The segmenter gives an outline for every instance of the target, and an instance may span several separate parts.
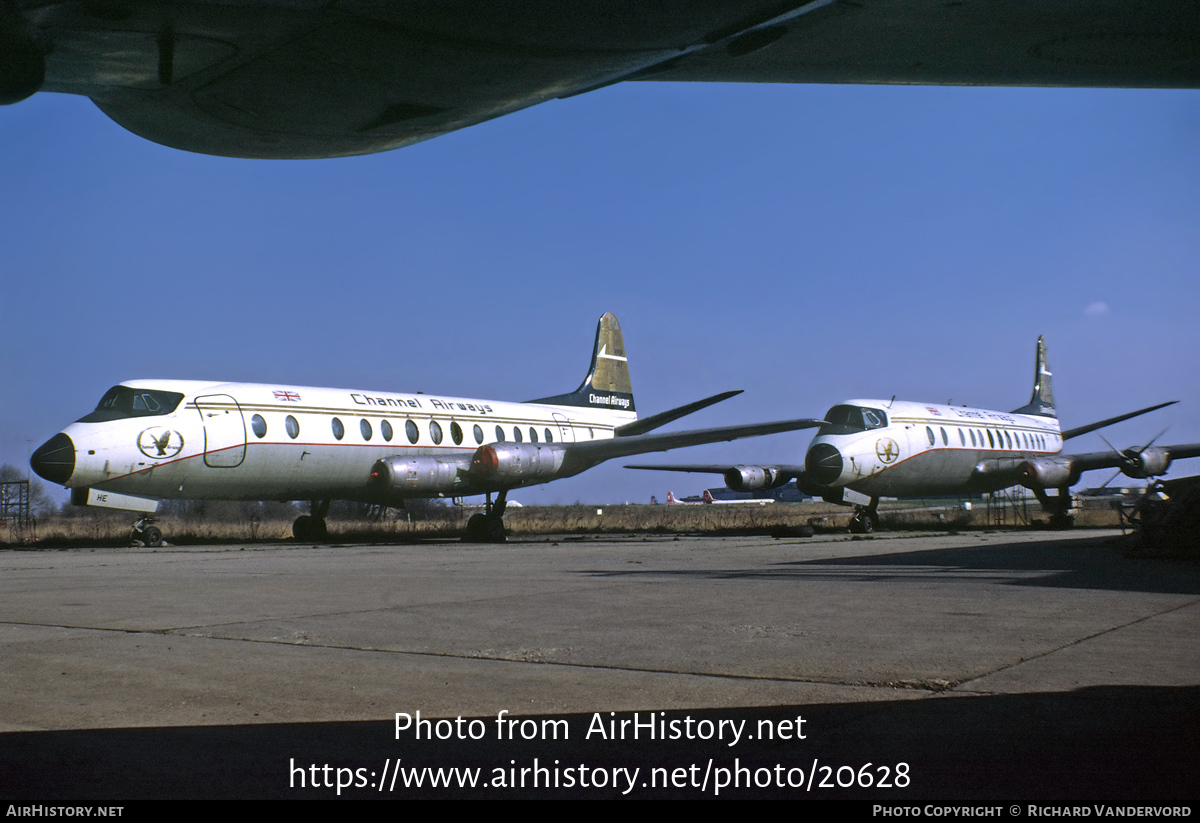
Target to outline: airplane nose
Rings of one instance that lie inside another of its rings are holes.
[[[64,485],[73,474],[75,467],[76,452],[74,444],[70,437],[60,432],[38,448],[33,454],[30,461],[32,469],[45,480]]]
[[[843,458],[837,448],[827,443],[818,443],[807,452],[805,463],[805,473],[808,478],[821,485],[829,485],[835,482],[842,472],[843,468]]]

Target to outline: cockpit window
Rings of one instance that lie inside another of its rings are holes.
[[[818,434],[850,434],[878,428],[883,428],[887,426],[887,414],[881,410],[849,405],[839,405],[833,407],[828,411],[820,428]]]
[[[82,418],[78,422],[101,422],[129,418],[166,415],[174,412],[185,396],[181,393],[143,389],[136,389],[124,386],[114,386],[103,397],[94,411]]]

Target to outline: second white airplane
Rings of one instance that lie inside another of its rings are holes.
[[[188,380],[136,380],[112,387],[94,410],[47,441],[31,457],[32,468],[43,478],[70,488],[74,502],[153,514],[160,499],[310,500],[312,512],[297,519],[292,530],[298,540],[319,540],[326,535],[325,519],[331,500],[355,500],[402,506],[404,499],[488,494],[487,512],[470,518],[467,537],[479,541],[502,541],[506,535],[502,520],[508,490],[574,475],[612,458],[819,426],[818,420],[794,420],[665,433],[648,432],[741,392],[730,391],[639,420],[636,414],[620,325],[610,312],[599,320],[590,368],[582,384],[571,393],[518,403],[402,393]],[[138,536],[150,546],[162,541],[157,528],[147,524]]]
[[[878,524],[877,506],[881,498],[985,493],[1020,484],[1032,490],[1050,516],[1052,527],[1072,525],[1070,489],[1085,471],[1114,467],[1133,479],[1163,475],[1173,460],[1200,456],[1200,444],[1154,446],[1152,442],[1138,448],[1071,455],[1060,454],[1067,440],[1172,404],[1164,403],[1080,427],[1060,431],[1056,412],[1044,340],[1040,336],[1037,342],[1034,387],[1030,403],[1011,412],[891,400],[850,400],[831,407],[807,450],[804,465],[629,465],[634,469],[721,473],[728,487],[739,492],[775,488],[794,480],[800,491],[834,503],[857,506],[849,528],[856,533],[870,533]]]

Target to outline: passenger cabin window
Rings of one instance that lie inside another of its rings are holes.
[[[948,435],[944,427],[940,427],[940,432],[943,443],[947,447],[949,444],[949,440]]]
[[[360,432],[364,441],[370,441],[373,435],[373,430],[371,424],[365,419],[360,419]]]
[[[431,420],[430,422],[429,429],[430,435],[435,445],[441,443],[443,438],[443,434],[441,426],[435,421]]]
[[[544,431],[545,440],[548,444],[553,442],[553,438],[551,430],[547,427]]]
[[[538,443],[538,436],[535,428],[531,426],[529,430],[530,443]]]
[[[416,444],[419,439],[419,430],[415,422],[410,419],[406,421],[405,425],[406,435],[411,444]]]
[[[82,418],[77,422],[103,422],[111,420],[149,416],[160,416],[170,414],[175,411],[184,397],[182,393],[131,388],[124,386],[114,386],[104,395],[94,411]]]
[[[820,428],[818,434],[826,435],[831,434],[848,434],[886,427],[887,423],[887,416],[882,410],[861,407],[850,405],[838,405],[833,407],[828,411]]]
[[[393,430],[389,420],[382,420],[380,424],[380,430],[383,437],[386,442],[391,442],[393,435]]]
[[[261,439],[267,434],[267,425],[265,420],[260,414],[255,414],[251,419],[251,426],[252,430],[257,437]]]
[[[475,441],[478,445],[483,443],[483,431],[479,425],[473,425],[473,433]]]
[[[968,430],[970,437],[971,444],[973,447],[977,446],[974,430]]]
[[[966,438],[962,429],[958,428],[957,430],[959,435],[962,446],[966,447]]]
[[[336,440],[342,440],[345,432],[343,423],[338,417],[333,417],[331,423],[332,431]]]
[[[453,441],[456,445],[461,445],[463,438],[463,433],[461,428],[457,422],[452,421],[450,425],[451,437]]]
[[[497,442],[501,443],[505,442],[505,435],[503,430],[501,426],[497,425],[495,429],[496,441]]]
[[[989,447],[994,449],[996,446],[991,430],[987,430],[987,436],[989,444]]]
[[[935,445],[935,436],[931,428],[927,426],[926,428],[928,441],[931,447]]]
[[[523,441],[522,435],[520,429],[514,425],[513,433],[515,442],[520,443]]]
[[[298,422],[294,416],[288,415],[285,419],[285,428],[288,435],[291,439],[296,439],[299,434],[299,426]]]

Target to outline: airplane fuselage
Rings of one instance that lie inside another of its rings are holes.
[[[806,453],[805,477],[815,490],[847,488],[871,497],[898,497],[992,491],[1012,484],[1011,473],[1001,477],[1002,471],[1029,459],[1052,457],[1063,449],[1057,420],[1053,418],[973,408],[900,401],[851,400],[832,408]]]
[[[500,443],[561,444],[614,437],[614,427],[636,419],[634,412],[396,393],[260,384],[141,379],[120,384],[111,411],[99,409],[62,431],[74,451],[73,467],[58,481],[71,488],[87,487],[150,498],[225,499],[381,499],[380,489],[370,476],[375,463],[386,458],[412,459],[414,496],[470,494],[489,490],[462,471],[481,446]],[[397,479],[384,498],[403,498],[407,477]]]

